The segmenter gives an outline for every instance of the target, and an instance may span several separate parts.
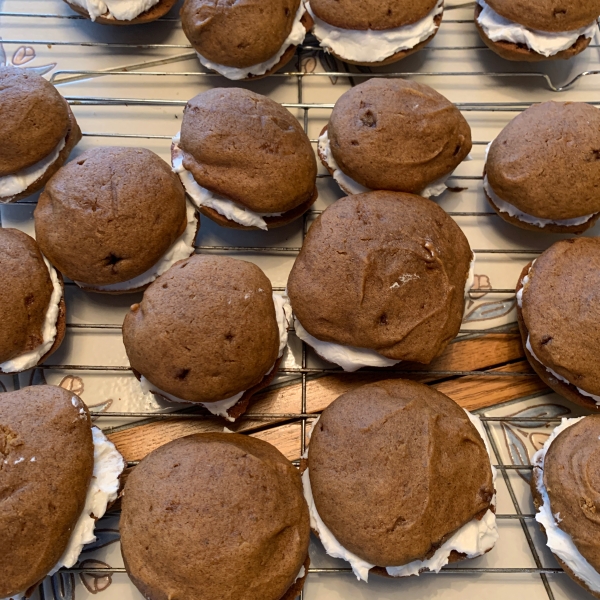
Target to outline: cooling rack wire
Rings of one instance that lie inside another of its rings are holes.
[[[299,69],[301,57],[319,50],[316,40],[310,35],[296,53],[295,70],[274,74],[273,78],[295,79],[297,86],[297,103],[282,103],[286,108],[299,110],[305,131],[308,135],[311,111],[333,109],[333,103],[308,103],[304,101],[304,81],[309,78],[346,78],[352,86],[370,77],[411,77],[430,78],[433,86],[438,77],[510,79],[518,79],[542,83],[550,92],[563,92],[572,88],[582,79],[599,75],[600,70],[587,70],[577,74],[561,85],[556,85],[548,74],[543,72],[497,71],[443,71],[376,73],[369,71],[332,70],[308,73]],[[495,568],[491,567],[444,567],[438,575],[495,573],[500,575],[523,574],[538,574],[549,599],[556,598],[546,576],[563,573],[562,569],[544,567],[528,527],[536,515],[523,513],[509,475],[511,471],[532,470],[531,466],[505,463],[489,424],[507,422],[525,425],[537,421],[545,423],[560,420],[545,417],[483,416],[482,420],[490,441],[499,473],[507,488],[515,512],[496,515],[499,520],[519,521],[536,567]],[[304,453],[307,437],[307,424],[319,416],[307,412],[307,380],[311,378],[333,373],[340,375],[344,373],[340,369],[308,367],[306,343],[302,342],[301,366],[297,368],[280,368],[280,375],[294,376],[301,381],[301,400],[298,413],[255,413],[251,410],[239,419],[269,422],[300,422],[300,454]],[[150,50],[183,50],[188,52],[169,59],[150,61],[153,66],[196,57],[189,44],[145,44],[116,42],[19,39],[4,39],[3,44],[69,46],[75,51],[79,48]],[[147,77],[168,79],[172,77],[199,78],[206,80],[220,79],[219,75],[200,71],[186,72],[131,70],[124,68],[104,70],[55,70],[49,78],[56,85],[109,75],[128,78]],[[185,107],[186,100],[65,95],[71,106],[120,106]],[[96,422],[112,418],[139,420],[172,420],[219,419],[201,410],[187,409],[169,413],[127,412],[91,412]],[[268,247],[223,245],[196,245],[196,253],[249,253],[296,256],[301,246]],[[516,101],[512,102],[459,102],[455,105],[464,113],[505,113],[510,117],[530,106],[533,102]],[[425,371],[427,375],[435,376],[437,381],[467,376],[520,378],[535,377],[531,372],[505,372],[483,369],[470,371],[452,370]],[[46,364],[39,367],[44,370],[77,371],[131,372],[128,366],[68,364]],[[16,18],[42,22],[46,20],[72,21],[84,18],[76,15],[0,11],[0,18]],[[542,251],[526,248],[482,248],[472,249],[475,256],[492,255],[513,255],[527,262]],[[83,131],[84,138],[102,138],[154,140],[170,140],[172,136],[164,135]],[[122,325],[114,323],[67,323],[67,330],[120,330]],[[429,46],[420,52],[489,51],[483,45]],[[107,574],[126,573],[124,568],[95,568],[88,566],[63,570],[69,573]],[[461,329],[459,335],[474,336],[492,332],[507,332],[515,329],[515,322],[498,327],[478,329]],[[496,213],[491,211],[447,211],[453,217],[498,219]],[[351,575],[351,568],[311,568],[309,574],[343,573]],[[457,183],[482,181],[482,175],[453,175],[450,180]],[[312,210],[305,214],[302,232],[303,240],[313,219],[323,211]],[[487,293],[513,299],[515,292],[513,288],[490,288]],[[444,19],[443,26],[471,23],[471,19]],[[414,370],[391,368],[384,372],[396,374],[415,374]],[[487,146],[491,139],[473,141],[474,147]],[[161,22],[178,22],[179,18],[163,17]],[[20,387],[19,376],[12,376],[15,389]],[[381,370],[364,369],[360,372],[382,374]],[[588,48],[597,50],[600,46],[595,40]],[[39,589],[40,599],[45,600],[43,584]],[[34,200],[25,199],[19,204],[36,204]],[[588,103],[600,107],[600,101],[592,100]],[[284,287],[273,287],[274,291],[284,292]],[[474,5],[467,3],[453,8],[461,8]],[[138,462],[129,462],[128,467],[134,467]],[[331,177],[320,173],[319,178]],[[67,280],[66,286],[76,285]],[[310,139],[314,146],[318,140]]]

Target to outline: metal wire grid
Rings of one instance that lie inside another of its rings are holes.
[[[555,600],[547,576],[564,572],[559,568],[547,568],[543,566],[527,525],[536,515],[522,513],[513,485],[509,477],[511,471],[533,469],[530,465],[505,464],[490,428],[490,422],[530,423],[536,421],[546,422],[558,419],[502,417],[482,417],[495,456],[498,469],[505,483],[515,510],[515,514],[497,514],[499,520],[519,520],[536,568],[444,567],[440,573],[445,575],[490,573],[503,574],[539,574],[549,599]],[[333,104],[311,104],[303,102],[303,82],[306,77],[327,77],[348,78],[354,86],[354,78],[385,77],[465,77],[524,78],[544,82],[549,89],[556,92],[567,90],[582,78],[600,74],[600,70],[588,71],[579,74],[562,86],[556,86],[547,74],[540,72],[427,72],[423,73],[399,72],[394,73],[348,72],[306,73],[299,70],[299,60],[303,52],[318,50],[314,45],[306,44],[297,53],[297,70],[276,74],[271,77],[297,78],[297,103],[283,104],[286,108],[302,110],[304,130],[308,133],[309,113],[310,109],[333,109]],[[316,419],[317,415],[307,413],[307,378],[331,373],[344,373],[338,369],[311,368],[307,366],[307,345],[302,341],[301,368],[280,368],[280,374],[301,376],[301,400],[299,413],[246,413],[241,419],[263,420],[267,422],[301,421],[301,454],[306,448],[307,421]],[[176,73],[164,71],[131,71],[120,70],[56,70],[51,77],[52,83],[59,84],[98,76],[191,77],[219,77],[212,73],[192,72]],[[185,106],[186,102],[178,100],[65,96],[70,104],[76,106],[92,105],[99,106],[133,105],[156,106]],[[192,49],[188,44],[142,44],[25,40],[4,40],[5,44],[88,46],[111,48],[154,49]],[[95,420],[113,417],[152,420],[187,419],[216,419],[216,416],[197,411],[154,414],[142,412],[92,412]],[[457,371],[411,371],[391,368],[385,371],[397,374],[421,374],[443,378],[470,376],[493,377],[535,377],[534,373],[500,372],[489,370]],[[520,112],[530,106],[532,102],[512,102],[508,103],[455,103],[459,110],[467,112]],[[231,253],[242,252],[298,254],[300,247],[250,247],[205,245],[196,247],[196,252],[218,252]],[[130,367],[55,364],[41,366],[45,370],[130,372]],[[170,139],[171,136],[135,134],[84,132],[84,137],[101,138]],[[474,254],[508,254],[529,257],[539,255],[540,251],[528,249],[501,249],[484,248],[473,250]],[[83,19],[77,15],[56,15],[37,13],[0,12],[0,17],[9,17],[51,19]],[[124,568],[84,568],[64,569],[69,573],[113,574],[126,572]],[[121,324],[67,324],[68,329],[121,330]],[[453,217],[498,217],[494,211],[450,212]],[[426,51],[489,50],[483,46],[453,46],[449,47],[427,47]],[[350,568],[311,568],[308,573],[352,573]],[[514,323],[499,328],[461,330],[462,333],[477,334],[511,329]],[[304,241],[311,218],[323,211],[310,210],[304,217],[302,236]],[[152,62],[156,64],[185,60],[196,55],[191,53],[168,59]],[[514,289],[488,289],[488,293],[514,296]],[[452,180],[479,181],[482,176],[452,176]],[[445,19],[444,23],[467,23],[471,21]],[[15,390],[20,387],[18,376],[13,376]],[[473,145],[487,145],[490,141],[475,141]],[[43,584],[39,589],[41,600],[45,598]],[[362,372],[384,373],[380,370],[365,369]],[[35,204],[30,199],[20,204]],[[600,106],[600,102],[593,100],[590,104]],[[179,21],[164,17],[161,21]],[[599,48],[598,43],[589,46]]]

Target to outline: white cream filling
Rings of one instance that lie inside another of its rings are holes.
[[[304,565],[302,565],[299,572],[294,581],[295,584],[299,579],[300,579],[304,577],[306,573],[306,569],[305,569]]]
[[[177,239],[155,265],[142,274],[132,279],[119,283],[101,286],[94,286],[86,284],[82,282],[74,281],[78,286],[88,290],[108,291],[121,291],[134,290],[152,283],[156,278],[165,272],[174,264],[180,260],[187,258],[194,253],[194,243],[198,226],[198,220],[196,216],[196,210],[193,204],[189,200],[186,204],[187,223],[186,228],[182,235]]]
[[[353,30],[336,27],[320,19],[314,14],[308,0],[306,0],[306,8],[315,22],[313,32],[325,50],[334,53],[342,59],[365,63],[378,63],[401,51],[411,49],[433,35],[438,28],[435,21],[437,16],[443,13],[443,0],[439,0],[433,10],[422,19],[412,24],[385,30]]]
[[[287,49],[291,46],[298,46],[303,42],[306,35],[306,30],[301,20],[306,10],[303,0],[301,0],[295,16],[291,31],[278,52],[271,58],[261,63],[244,68],[240,68],[232,67],[213,62],[196,52],[199,60],[202,65],[207,68],[217,72],[230,80],[242,80],[252,76],[259,76],[264,74],[278,64]]]
[[[555,33],[533,30],[505,18],[497,13],[483,0],[477,0],[482,10],[477,20],[488,38],[494,42],[505,41],[517,44],[523,44],[535,52],[547,57],[554,55],[573,46],[580,36],[592,39],[597,29],[597,25],[595,21],[589,25],[576,30]]]
[[[66,139],[62,139],[50,154],[43,159],[33,165],[13,174],[0,177],[0,203],[4,197],[6,199],[21,193],[41,177],[58,158],[60,153],[66,145]]]
[[[68,0],[73,4],[77,5],[85,9],[89,14],[92,21],[101,16],[107,18],[123,21],[129,21],[134,19],[161,1],[159,0]]]
[[[552,513],[549,496],[543,481],[543,472],[546,453],[552,443],[561,432],[580,421],[584,417],[567,419],[563,418],[560,425],[554,430],[542,448],[535,453],[532,459],[532,464],[538,468],[534,468],[533,475],[536,487],[541,496],[543,503],[535,517],[537,522],[544,527],[547,538],[547,547],[570,568],[572,572],[594,592],[600,592],[600,575],[577,549],[570,535],[557,526],[561,515]]]
[[[287,345],[288,335],[288,323],[291,318],[291,308],[288,301],[287,296],[283,296],[273,293],[273,300],[275,308],[276,318],[279,331],[279,350],[278,359],[282,356]],[[191,403],[202,405],[213,414],[220,416],[231,422],[236,420],[228,415],[227,411],[237,403],[242,397],[245,392],[245,390],[229,398],[214,402],[208,403]],[[143,393],[153,393],[164,397],[172,402],[190,404],[189,401],[177,397],[162,390],[150,382],[147,378],[142,375],[140,382]],[[274,364],[265,375],[267,375],[271,373],[275,365]],[[259,288],[258,292],[264,291]]]
[[[431,571],[439,572],[444,565],[448,564],[450,555],[453,550],[462,554],[466,554],[468,558],[473,558],[484,554],[494,546],[499,537],[495,514],[492,510],[488,510],[481,520],[473,519],[453,534],[434,554],[431,558],[422,561],[417,560],[402,566],[394,567],[386,567],[387,574],[393,577],[404,577],[414,575],[419,575],[422,570],[427,569]],[[309,469],[305,469],[302,478],[304,493],[309,509],[311,528],[317,533],[324,548],[329,555],[335,558],[340,558],[349,562],[356,577],[360,580],[368,581],[369,570],[375,566],[362,559],[342,546],[322,520],[316,508],[310,482]],[[492,456],[487,437],[481,421],[479,417],[464,410],[478,431],[485,444],[491,464]],[[491,465],[494,483],[496,479],[496,469]],[[318,418],[313,424],[311,431],[315,428]],[[308,458],[308,448],[303,458]],[[491,502],[495,506],[495,495]]]
[[[271,217],[280,216],[284,213],[257,213],[245,208],[226,198],[212,192],[198,184],[191,173],[183,165],[183,153],[179,146],[180,132],[172,140],[174,145],[172,156],[172,171],[178,174],[190,199],[198,208],[203,207],[211,208],[228,219],[235,222],[248,227],[256,227],[267,231],[268,227],[264,217]]]
[[[596,215],[594,214],[586,215],[569,219],[557,220],[552,220],[533,216],[527,213],[523,212],[513,205],[501,199],[494,191],[489,183],[486,174],[483,185],[486,192],[500,212],[506,213],[510,216],[516,218],[522,222],[534,225],[542,228],[548,225],[571,226],[583,225]]]
[[[374,191],[357,182],[341,170],[332,153],[327,129],[319,138],[318,145],[320,152],[328,166],[333,170],[333,178],[344,192],[350,195]],[[427,185],[419,194],[425,198],[429,198],[441,195],[447,188],[446,181],[452,176],[453,172]]]
[[[101,518],[105,513],[109,504],[117,499],[119,487],[119,478],[125,467],[125,462],[113,443],[109,441],[101,430],[96,427],[92,427],[94,450],[94,460],[93,475],[87,494],[84,508],[73,530],[67,547],[62,557],[55,567],[48,575],[54,575],[61,567],[71,568],[77,561],[84,546],[95,541],[94,531],[96,520]],[[81,402],[73,397],[74,404]]]
[[[296,316],[294,316],[294,326],[297,337],[312,347],[317,354],[329,362],[336,364],[341,367],[347,372],[353,372],[363,367],[389,367],[398,364],[400,360],[391,359],[382,355],[371,349],[355,347],[320,340],[309,333],[302,325]],[[465,286],[464,295],[467,296],[474,283],[475,256],[474,254],[470,264],[469,273]],[[399,278],[399,281],[394,283],[391,288],[398,288],[416,278],[413,274],[405,274]]]
[[[49,272],[53,288],[42,330],[42,343],[36,348],[32,350],[3,363],[0,363],[0,370],[6,373],[20,372],[36,366],[41,359],[52,347],[56,338],[57,332],[57,323],[63,291],[60,281],[55,270],[47,259],[43,257],[44,262]]]
[[[544,364],[533,351],[530,341],[530,336],[528,335],[526,343],[526,348],[534,359],[541,365],[553,376],[557,379],[576,388],[579,393],[583,395],[592,398],[600,406],[600,396],[592,394],[580,388]],[[521,289],[517,292],[516,297],[518,306],[522,309],[522,298],[525,287],[529,281],[529,274],[535,262],[534,260],[529,270],[527,275],[525,275],[521,281]]]

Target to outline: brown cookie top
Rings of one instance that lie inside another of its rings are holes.
[[[486,0],[488,5],[501,16],[531,29],[549,32],[562,32],[574,30],[590,25],[600,16],[600,0],[537,0],[530,2],[524,2],[520,0]]]
[[[586,103],[560,102],[546,102],[531,107],[513,119],[491,144],[485,168],[490,186],[501,199],[512,204],[525,213],[550,220],[563,220],[600,212],[600,195],[597,190],[600,179],[600,110]]]
[[[11,549],[0,553],[0,597],[5,598],[24,591],[41,581],[58,562],[66,549],[74,526],[83,510],[93,468],[94,454],[90,418],[86,407],[76,395],[59,387],[45,385],[29,387],[13,392],[0,394],[0,496],[2,503],[0,514],[0,537],[4,549]]]
[[[280,51],[292,28],[301,0],[246,0],[242,2],[232,2],[228,0],[185,0],[181,13],[183,31],[196,51],[204,57],[215,63],[236,68],[246,68],[262,63],[272,58]]]
[[[426,17],[436,6],[437,0],[377,0],[310,0],[310,7],[317,17],[329,24],[339,28],[355,30],[385,30],[410,25]]]
[[[279,350],[279,335],[270,281],[258,267],[251,263],[222,256],[194,255],[188,259],[178,262],[147,288],[140,304],[135,304],[125,318],[123,328],[124,344],[132,367],[163,391],[190,402],[211,402],[227,399],[258,384],[275,363]]]
[[[236,434],[209,433],[192,435],[171,442],[148,455],[133,471],[126,482],[121,519],[121,544],[126,567],[133,582],[145,597],[154,600],[171,597],[211,600],[218,598],[224,600],[279,600],[293,583],[307,556],[309,540],[309,517],[298,472],[276,448],[261,440]]]
[[[343,198],[326,209],[311,227],[288,279],[288,294],[296,317],[309,333],[320,340],[373,350],[389,358],[429,363],[459,331],[464,307],[464,291],[472,256],[467,239],[453,220],[435,203],[419,196],[394,192],[378,191]]]
[[[352,88],[340,97],[335,106],[328,125],[328,132],[332,153],[341,170],[356,181],[371,189],[385,189],[415,193],[419,193],[430,183],[452,172],[466,157],[471,149],[471,133],[469,125],[457,108],[443,96],[428,86],[401,79],[385,79],[375,78]]]
[[[522,297],[522,314],[534,354],[543,364],[564,377],[575,386],[595,395],[600,395],[600,366],[597,361],[600,350],[600,238],[576,238],[557,242],[542,254],[535,262],[529,273],[529,282],[525,285]]]
[[[0,363],[10,360],[34,349],[43,343],[42,331],[53,290],[53,287],[49,272],[41,253],[34,239],[19,230],[7,228],[0,228],[0,272],[4,285],[0,286],[0,321],[2,325],[0,336]]]
[[[289,111],[269,98],[241,88],[216,88],[197,95],[188,102],[183,115],[180,146],[184,153],[183,166],[191,172],[198,184],[259,213],[276,213],[289,211],[310,199],[314,191],[317,171],[316,158],[310,142],[298,121]]]
[[[60,169],[48,182],[34,212],[36,237],[42,251],[59,270],[71,279],[90,285],[106,285],[123,282],[142,274],[154,265],[183,232],[187,223],[185,194],[181,183],[168,164],[150,150],[140,148],[105,147],[90,149]]]
[[[543,478],[550,502],[552,513],[559,516],[558,527],[570,536],[578,550],[596,571],[600,571],[600,523],[598,515],[600,509],[600,415],[590,415],[561,432],[551,444],[545,456]]]
[[[14,174],[19,171],[33,165],[48,156],[66,136],[69,128],[69,113],[67,103],[54,86],[37,74],[14,67],[0,67],[0,140],[0,177]]]
[[[403,380],[390,380],[363,386],[339,397],[324,410],[311,436],[308,461],[310,482],[317,511],[340,544],[363,559],[378,566],[399,566],[428,557],[454,532],[490,508],[494,490],[489,456],[483,440],[463,409],[448,397],[420,383]]]

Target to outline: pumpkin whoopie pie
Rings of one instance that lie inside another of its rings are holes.
[[[73,10],[97,23],[107,25],[130,25],[148,23],[154,21],[167,14],[172,7],[176,4],[177,0],[64,0]]]
[[[566,419],[554,430],[544,445],[532,458],[534,468],[531,483],[531,488],[535,506],[537,510],[536,519],[547,536],[547,545],[559,563],[570,577],[594,596],[600,599],[600,524],[598,518],[600,507],[600,414],[585,417]]]
[[[30,387],[0,395],[0,496],[3,500],[0,515],[0,573],[0,596],[7,599],[28,596],[43,579],[64,567],[71,568],[77,561],[84,545],[95,541],[94,531],[96,520],[103,516],[108,506],[116,500],[119,487],[119,478],[125,466],[123,459],[114,446],[97,427],[93,427],[87,408],[78,396],[60,387],[43,385]]]
[[[515,61],[537,62],[545,60],[568,59],[578,54],[587,48],[598,29],[597,20],[600,15],[600,0],[530,0],[526,3],[519,0],[477,0],[475,11],[475,23],[482,39],[488,47],[503,58]]]
[[[600,238],[580,238],[560,241],[554,244],[537,259],[524,268],[517,285],[517,302],[518,320],[526,356],[536,372],[548,386],[571,401],[593,410],[600,410],[600,367],[598,360],[600,349],[600,298],[597,293],[600,288]]]
[[[273,293],[270,281],[260,269],[252,263],[221,256],[195,255],[177,263],[148,287],[140,304],[134,304],[125,318],[123,329],[124,345],[133,370],[141,381],[143,389],[173,402],[200,403],[211,412],[233,420],[245,412],[252,395],[270,383],[275,376],[287,343],[287,314],[290,310],[285,297]]]
[[[207,433],[187,436],[171,442],[155,450],[143,459],[128,478],[123,497],[121,524],[121,547],[126,568],[133,583],[147,600],[162,600],[168,597],[199,600],[294,600],[300,593],[307,573],[310,532],[309,516],[298,471],[277,449],[265,441],[237,434]]]
[[[199,60],[203,66],[232,80],[256,79],[270,75],[289,62],[294,55],[297,46],[303,42],[307,32],[312,26],[312,20],[306,10],[303,0],[247,0],[243,2],[216,2],[212,0],[185,0],[181,12],[183,31],[195,50]]]
[[[323,49],[346,63],[368,66],[381,66],[396,62],[415,52],[428,44],[436,34],[441,23],[444,9],[444,0],[306,0],[307,9],[314,22],[313,32]]]
[[[295,330],[298,337],[313,347],[320,356],[350,371],[366,366],[380,367],[393,365],[402,360],[430,363],[459,332],[464,309],[465,292],[473,256],[466,237],[456,223],[435,203],[419,196],[394,192],[378,191],[342,198],[326,209],[311,226],[288,280],[288,293],[295,316]]]
[[[562,102],[546,102],[529,108],[512,120],[489,146],[484,173],[484,191],[491,206],[505,221],[524,229],[554,233],[581,233],[593,226],[600,216],[600,195],[597,188],[600,178],[600,110],[586,103]]]
[[[63,279],[42,254],[34,239],[19,230],[8,228],[0,228],[0,272],[3,283],[0,290],[0,321],[2,325],[0,332],[0,373],[16,373],[35,367],[48,358],[61,344],[65,334],[66,322]]]
[[[393,577],[407,577],[428,570],[437,572],[447,563],[482,555],[491,550],[498,538],[495,514],[495,474],[481,421],[446,396],[420,383],[403,380],[389,380],[363,386],[340,396],[326,408],[313,426],[302,480],[311,518],[311,526],[329,555],[349,561],[356,578],[367,581],[370,572]]]
[[[60,169],[49,181],[34,212],[36,236],[43,253],[67,276],[88,291],[117,294],[142,290],[177,261],[187,257],[194,252],[194,242],[199,224],[195,209],[186,199],[183,186],[166,162],[149,150],[141,148],[99,147],[87,151]]]
[[[17,67],[0,67],[0,156],[0,203],[14,202],[30,195],[41,189],[52,175],[63,165],[71,151],[81,138],[81,132],[68,104],[51,83],[35,73]]]
[[[197,95],[188,102],[185,109],[180,133],[172,140],[172,168],[180,176],[188,195],[201,213],[223,226],[241,229],[269,229],[284,225],[296,219],[309,209],[317,197],[316,181],[317,171],[316,159],[310,141],[297,120],[289,111],[267,97],[239,88],[216,88]]]
[[[389,190],[413,193],[426,197],[437,196],[447,189],[444,182],[468,155],[472,147],[470,126],[457,108],[443,96],[428,86],[403,79],[374,78],[352,88],[339,98],[332,112],[329,122],[319,137],[318,152],[321,161],[345,193],[352,194],[375,190]]]

